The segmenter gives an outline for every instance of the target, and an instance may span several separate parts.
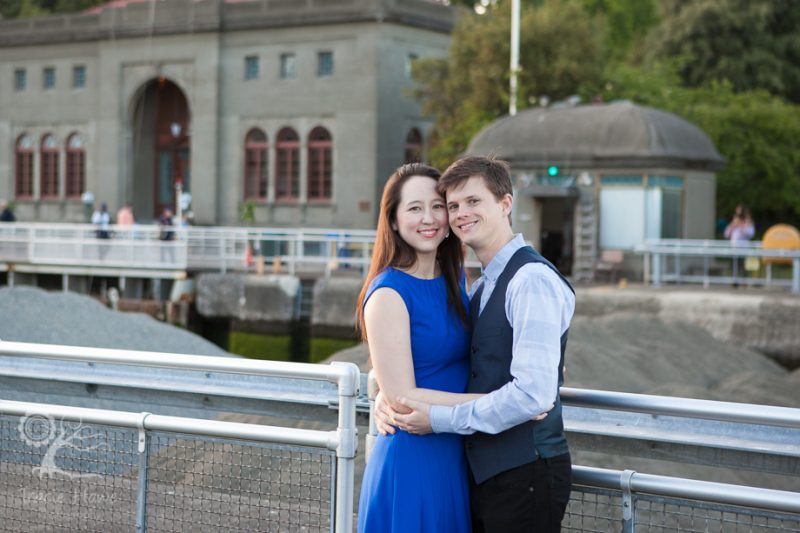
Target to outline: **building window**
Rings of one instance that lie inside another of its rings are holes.
[[[422,136],[419,130],[414,128],[409,131],[406,138],[404,154],[404,163],[408,163],[421,162],[422,158],[422,149],[423,147]]]
[[[33,197],[33,169],[34,147],[33,139],[28,134],[23,134],[18,139],[15,150],[15,197],[21,199]]]
[[[332,138],[328,130],[322,127],[315,127],[309,135],[308,146],[308,200],[329,200],[332,195]]]
[[[299,163],[300,147],[299,138],[296,132],[292,129],[287,127],[280,130],[277,136],[276,143],[276,153],[275,196],[276,200],[296,200],[299,195]]]
[[[333,52],[329,51],[318,52],[318,64],[317,73],[318,77],[328,77],[333,75],[334,65],[333,56]]]
[[[257,79],[259,76],[260,64],[258,56],[246,56],[245,59],[245,79],[250,80]]]
[[[74,133],[68,138],[66,150],[66,189],[65,194],[67,198],[79,198],[84,191],[85,181],[85,148],[83,139],[78,133]]]
[[[280,79],[294,79],[296,76],[296,58],[295,54],[291,53],[287,53],[285,54],[281,54],[280,59]]]
[[[15,69],[14,74],[14,91],[25,91],[27,84],[27,73],[25,69]]]
[[[58,184],[59,150],[58,141],[53,134],[48,134],[43,137],[41,144],[40,157],[41,164],[40,173],[40,198],[54,198],[58,197]]]
[[[56,72],[54,67],[45,67],[43,70],[43,88],[47,90],[55,88],[56,82]]]
[[[418,55],[413,53],[409,53],[406,57],[405,66],[405,74],[406,78],[411,79],[413,74],[413,66],[414,62],[418,59]]]
[[[265,200],[267,196],[268,140],[266,135],[261,129],[253,129],[247,135],[245,141],[245,161],[244,194],[244,199]]]
[[[86,70],[85,66],[80,65],[73,67],[73,75],[72,84],[73,88],[84,88],[86,84]]]

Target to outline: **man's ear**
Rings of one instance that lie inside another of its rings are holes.
[[[513,205],[513,198],[511,194],[505,194],[500,201],[503,211],[506,216],[510,215]]]

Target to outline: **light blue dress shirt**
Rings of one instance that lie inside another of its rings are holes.
[[[558,393],[558,367],[561,356],[560,338],[568,328],[575,309],[575,295],[554,271],[542,263],[528,263],[518,270],[507,286],[505,305],[506,316],[513,330],[512,359],[510,370],[512,381],[479,399],[455,406],[432,406],[430,413],[431,426],[434,432],[469,434],[480,432],[495,434],[527,421],[551,408]],[[527,244],[519,233],[496,254],[470,289],[470,298],[483,284],[479,312],[483,311],[485,305],[491,295],[499,277],[516,251]]]

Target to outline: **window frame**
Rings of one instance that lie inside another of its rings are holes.
[[[294,203],[299,200],[300,192],[300,148],[301,144],[299,136],[294,128],[287,126],[280,129],[276,137],[275,174],[274,178],[275,186],[275,201],[279,203]],[[282,138],[289,134],[294,135],[293,139]],[[281,168],[285,165],[286,169],[285,174]],[[280,190],[286,185],[286,192]]]
[[[269,183],[269,141],[266,132],[260,128],[254,127],[246,132],[244,147],[243,200],[247,201],[266,202],[268,197]],[[249,173],[251,157],[254,153],[256,156],[256,163],[255,168],[261,169],[256,180],[251,180]],[[253,140],[252,137],[257,133],[263,134],[263,140]],[[256,190],[254,195],[250,189],[254,185]]]
[[[279,76],[281,80],[292,80],[297,78],[297,55],[293,52],[280,53]],[[291,64],[291,69],[287,68]]]
[[[31,136],[27,133],[23,133],[18,136],[15,145],[15,167],[14,172],[15,178],[15,198],[21,200],[33,199],[34,195],[34,166],[35,144]],[[28,194],[20,192],[20,184],[27,180]],[[29,144],[26,148],[22,146],[24,139],[29,139]]]
[[[317,126],[311,130],[308,136],[307,149],[307,197],[309,202],[316,203],[327,203],[332,200],[333,192],[333,138],[329,130],[322,126]],[[316,133],[324,133],[325,139],[314,139]],[[318,194],[313,194],[315,187],[319,190]],[[315,166],[315,157],[317,158]]]
[[[333,76],[335,71],[334,54],[332,50],[325,50],[317,52],[317,78],[328,78]],[[323,61],[323,57],[329,58],[329,62],[328,66],[329,70],[323,72],[323,67],[325,64]]]
[[[247,81],[255,80],[259,79],[260,75],[260,57],[257,55],[249,55],[244,57],[244,79]]]
[[[43,67],[42,74],[42,84],[43,90],[47,91],[55,89],[57,81],[56,78],[56,68],[51,66]]]
[[[74,65],[72,72],[72,89],[82,89],[86,87],[86,65]]]
[[[42,135],[40,142],[40,170],[39,175],[40,181],[39,198],[45,200],[59,199],[59,159],[60,151],[58,138],[52,133],[49,132]],[[47,141],[52,138],[53,139],[52,146],[47,146]],[[52,191],[50,187],[52,184]]]
[[[14,71],[14,92],[21,92],[27,90],[27,68],[15,68]]]
[[[65,199],[80,199],[81,196],[85,189],[86,163],[86,153],[84,137],[79,132],[73,132],[67,138],[65,145]],[[74,138],[82,139],[79,147],[72,146]],[[77,193],[74,189],[77,182]]]

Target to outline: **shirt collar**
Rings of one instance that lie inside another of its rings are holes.
[[[515,252],[526,245],[525,241],[522,234],[516,234],[513,239],[501,248],[482,272],[482,276],[495,283],[500,275]]]

